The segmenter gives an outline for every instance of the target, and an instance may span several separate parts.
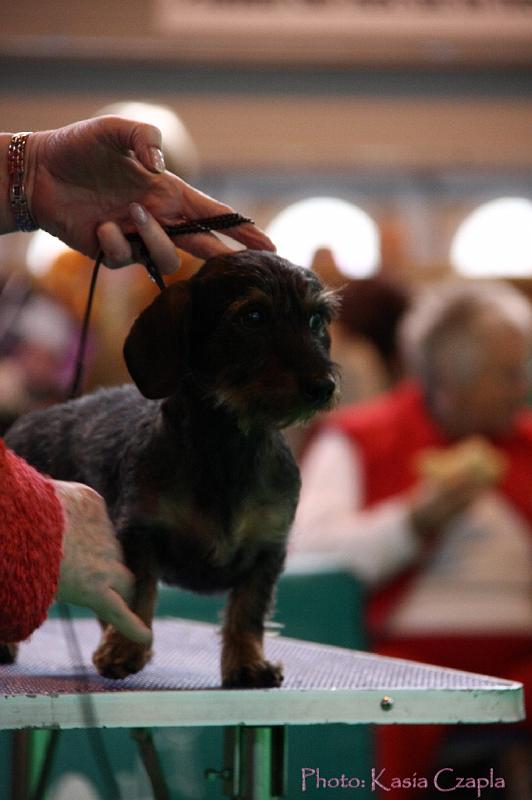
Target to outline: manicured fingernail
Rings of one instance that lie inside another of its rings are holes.
[[[129,211],[132,218],[135,223],[139,225],[145,225],[148,221],[148,214],[143,206],[137,203],[131,203],[129,207]]]
[[[166,168],[165,161],[163,153],[160,148],[154,146],[150,146],[150,152],[151,162],[153,167],[156,171],[160,173],[164,173]]]

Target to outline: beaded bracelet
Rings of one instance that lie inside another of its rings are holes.
[[[30,232],[39,229],[31,215],[28,204],[25,189],[24,179],[25,175],[24,166],[24,158],[26,143],[30,133],[26,132],[14,134],[8,147],[8,170],[10,185],[9,193],[10,205],[14,216],[17,229],[21,231]]]

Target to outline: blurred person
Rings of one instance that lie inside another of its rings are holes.
[[[328,286],[336,291],[340,302],[338,311],[330,326],[332,360],[339,366],[341,378],[338,406],[344,406],[370,399],[385,391],[400,379],[402,372],[401,359],[398,350],[397,332],[400,321],[409,306],[409,293],[401,284],[379,275],[367,278],[348,279],[339,271],[332,252],[326,248],[320,248],[315,253],[312,268]],[[299,426],[286,430],[285,436],[296,459],[300,460],[314,429],[314,424],[311,429]]]
[[[173,273],[179,264],[174,242],[166,235],[161,225],[233,212],[229,206],[214,200],[165,170],[160,131],[154,126],[110,116],[78,122],[60,129],[29,134],[0,133],[0,222],[0,235],[17,230],[29,231],[41,227],[93,259],[101,249],[108,267],[122,267],[136,259],[134,249],[123,234],[137,230],[161,273]],[[152,632],[129,609],[126,602],[133,585],[132,575],[124,565],[102,498],[87,486],[46,479],[5,447],[0,441],[0,643],[24,640],[43,622],[54,597],[88,607],[131,639],[149,646]],[[201,259],[231,250],[210,232],[180,237],[180,245]],[[255,249],[274,250],[272,242],[250,222],[228,230],[230,237]],[[0,657],[9,659],[9,647],[1,647]]]
[[[0,323],[0,436],[21,414],[65,399],[73,374],[80,327],[69,311],[53,298],[35,288],[23,278],[9,281],[2,294],[0,301],[2,316]]]
[[[390,388],[402,376],[402,366],[398,348],[398,326],[408,307],[409,300],[407,292],[401,285],[379,276],[369,278],[349,280],[338,291],[340,300],[339,313],[331,324],[332,358],[340,366],[342,378],[340,400],[341,406],[370,399]]]
[[[411,379],[367,404],[346,407],[328,416],[306,452],[302,467],[303,488],[295,526],[291,558],[307,552],[335,557],[368,584],[366,625],[372,649],[381,654],[519,680],[532,688],[532,490],[532,412],[526,409],[532,337],[532,310],[527,300],[515,289],[503,283],[463,283],[437,288],[418,300],[404,318],[401,328],[402,348]],[[443,730],[438,726],[395,729],[384,726],[378,731],[379,763],[391,775],[427,775]],[[407,790],[395,790],[394,797],[412,797]]]

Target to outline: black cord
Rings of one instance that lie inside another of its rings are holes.
[[[74,376],[68,394],[68,399],[73,399],[77,397],[80,390],[83,375],[85,354],[89,329],[89,325],[96,285],[100,267],[103,259],[103,255],[100,251],[97,256],[93,268],[91,282],[79,339]]]
[[[100,771],[103,779],[104,793],[112,800],[122,800],[123,796],[115,776],[104,742],[102,731],[98,726],[98,722],[90,690],[90,675],[82,653],[69,606],[64,603],[59,603],[58,607],[71,662],[81,673],[80,678],[81,689],[79,693],[81,710],[85,729],[96,766]]]
[[[81,671],[81,678],[80,705],[85,728],[96,765],[100,770],[104,781],[104,791],[109,793],[111,800],[122,800],[122,794],[113,772],[110,760],[105,747],[102,734],[97,724],[97,717],[90,691],[90,681],[89,672],[84,660],[69,606],[64,603],[58,603],[58,609],[63,628],[71,663]],[[99,252],[94,263],[86,306],[81,328],[74,375],[68,394],[68,399],[73,399],[77,397],[81,388],[89,326],[98,276],[104,253]],[[33,800],[40,800],[36,796]]]

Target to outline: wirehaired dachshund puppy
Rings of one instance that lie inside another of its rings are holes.
[[[222,633],[221,673],[224,687],[270,687],[282,684],[282,665],[267,662],[263,650],[264,623],[284,561],[288,534],[297,505],[300,483],[298,470],[279,430],[330,406],[337,391],[336,367],[330,362],[328,324],[334,309],[334,299],[314,274],[270,253],[245,251],[211,258],[192,279],[169,286],[139,315],[126,340],[123,354],[135,384],[102,391],[24,417],[7,433],[7,444],[41,471],[55,478],[87,483],[104,497],[128,566],[137,578],[132,608],[150,626],[153,618],[158,579],[201,593],[229,592]],[[92,660],[102,675],[120,679],[143,668],[152,654],[107,626]]]

